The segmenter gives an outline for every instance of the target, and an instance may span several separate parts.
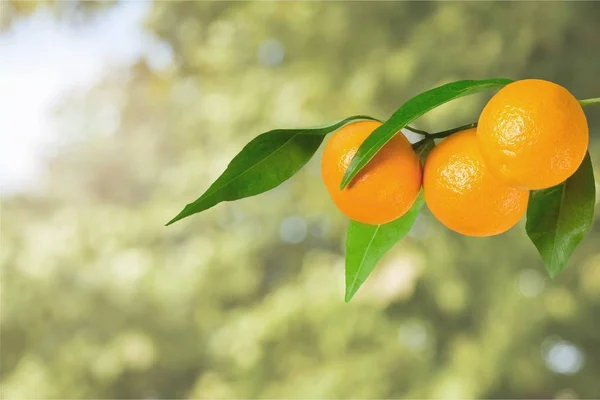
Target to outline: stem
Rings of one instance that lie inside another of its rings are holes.
[[[431,139],[442,138],[446,137],[454,133],[464,130],[477,127],[477,123],[472,123],[465,125],[461,126],[447,130],[435,133],[430,133],[426,131],[414,128],[415,127],[406,126],[405,129],[424,136]]]
[[[477,122],[472,123],[436,133],[431,133],[408,126],[404,128],[408,130],[421,135],[426,137],[412,145],[416,146],[423,143],[427,140],[434,139],[438,139],[447,137],[455,133],[460,131],[477,127]],[[583,107],[596,104],[600,104],[600,97],[596,98],[591,98],[587,99],[579,100],[579,102]]]
[[[596,104],[600,104],[600,98],[591,98],[589,99],[579,100],[579,103],[584,107],[590,105]]]
[[[432,139],[438,139],[447,137],[455,133],[460,131],[477,127],[477,123],[475,122],[469,124],[431,134],[423,130],[421,130],[408,126],[404,128],[408,130],[426,137],[420,141],[415,143],[413,146],[423,143],[427,140]],[[600,104],[600,97],[594,98],[579,100],[579,103],[584,107],[589,105]]]
[[[410,126],[405,126],[405,130],[406,129],[410,131],[424,136],[428,136],[430,135],[429,132],[427,132],[423,130],[417,129]]]
[[[430,134],[429,137],[435,139],[440,138],[444,138],[451,135],[452,134],[460,131],[477,127],[477,123],[475,122],[476,123],[472,123],[458,127],[436,133]]]

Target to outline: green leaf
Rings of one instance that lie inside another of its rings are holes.
[[[406,102],[384,123],[372,132],[359,148],[346,171],[341,183],[341,189],[345,188],[360,171],[390,139],[404,127],[429,111],[441,105],[457,98],[491,89],[500,88],[512,82],[511,80],[502,78],[483,80],[466,80],[449,83],[419,94]]]
[[[212,207],[220,202],[235,200],[259,194],[276,187],[291,177],[307,163],[314,154],[327,134],[332,132],[351,122],[362,120],[377,120],[367,116],[353,116],[322,127],[295,129],[277,129],[262,134],[251,141],[235,156],[221,176],[195,201],[187,205],[177,216],[166,224],[169,225],[184,218]]]
[[[376,225],[368,225],[351,220],[347,233],[346,244],[346,263],[345,272],[346,284],[345,301],[349,302],[373,270],[377,263],[383,256],[391,248],[410,231],[424,203],[424,197],[422,191],[410,210],[404,215],[396,220],[386,224]]]
[[[423,166],[427,157],[431,151],[435,146],[435,141],[431,137],[427,137],[417,142],[412,145],[413,149],[421,161],[421,163]]]
[[[575,173],[562,184],[546,189],[531,192],[527,213],[526,231],[542,257],[549,275],[553,278],[564,268],[570,256],[592,226],[595,203],[595,183],[590,155],[587,154],[581,165]]]

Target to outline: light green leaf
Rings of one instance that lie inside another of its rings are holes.
[[[345,301],[349,302],[374,269],[377,263],[384,255],[389,250],[410,231],[424,203],[424,197],[422,191],[410,210],[404,215],[396,220],[386,224],[376,225],[368,225],[351,220],[347,233],[346,246],[346,263],[345,272],[346,284]]]
[[[562,184],[546,189],[531,192],[527,213],[526,231],[542,257],[549,275],[553,278],[563,269],[575,249],[592,226],[595,203],[595,183],[592,165],[589,154],[587,154],[579,169],[568,179]]]

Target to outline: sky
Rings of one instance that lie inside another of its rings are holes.
[[[0,33],[0,193],[5,195],[34,188],[44,166],[43,161],[45,154],[49,154],[58,142],[59,135],[52,117],[53,108],[60,103],[62,97],[73,90],[83,90],[94,85],[110,68],[127,66],[143,56],[159,58],[158,62],[165,61],[164,47],[157,46],[157,41],[143,30],[142,24],[149,9],[149,2],[124,2],[82,27],[77,28],[55,21],[47,11],[42,9],[33,16],[17,21],[8,32]]]

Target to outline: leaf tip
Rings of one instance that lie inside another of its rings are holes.
[[[355,291],[347,289],[345,294],[345,298],[344,299],[345,303],[349,303],[353,297],[355,293]]]
[[[353,298],[357,292],[361,285],[360,284],[356,285],[356,282],[348,281],[347,281],[345,289],[345,294],[344,299],[345,303],[349,303]]]
[[[548,274],[552,282],[555,282],[557,276],[559,275],[560,271],[558,270],[554,270],[548,269]]]
[[[340,190],[344,190],[348,185],[350,181],[353,178],[349,177],[347,171],[344,175],[340,184]]]
[[[174,223],[192,214],[188,213],[187,214],[185,207],[183,210],[168,222],[164,225],[167,226],[171,225]]]
[[[165,227],[169,226],[178,221],[178,218],[176,217],[172,219],[164,225]]]

